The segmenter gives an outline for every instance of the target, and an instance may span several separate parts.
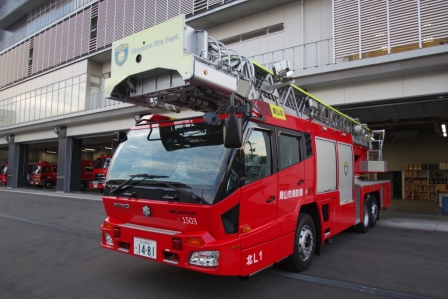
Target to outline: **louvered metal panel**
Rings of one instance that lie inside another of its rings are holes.
[[[97,48],[101,48],[105,46],[107,44],[105,43],[106,37],[107,15],[107,3],[106,1],[102,1],[100,2],[99,3],[98,13],[97,34]]]
[[[185,14],[187,15],[193,13],[194,6],[193,4],[193,0],[181,0],[180,3],[180,12],[181,14]]]
[[[51,32],[48,30],[44,32],[44,47],[46,54],[43,58],[43,70],[47,69],[51,66],[49,60],[50,57],[52,52],[55,50],[53,45],[51,43]]]
[[[145,19],[144,26],[145,28],[143,29],[146,29],[155,25],[156,7],[156,1],[158,0],[147,0],[145,4],[145,14],[144,21]]]
[[[133,34],[133,29],[134,21],[133,23],[134,14],[133,16],[134,10],[134,1],[132,0],[131,1],[127,1],[123,8],[122,13],[124,18],[123,29],[123,37],[129,36],[129,35]]]
[[[37,72],[41,71],[41,58],[42,44],[41,46],[42,40],[42,35],[38,35],[34,38],[33,63],[33,74],[37,73]]]
[[[359,28],[358,5],[358,0],[334,0],[334,23],[335,45],[335,57],[337,58],[360,53],[359,52]]]
[[[125,1],[117,0],[115,0],[115,11],[114,22],[115,26],[114,31],[114,37],[113,41],[123,38],[124,32],[125,17],[124,14],[126,3]],[[131,22],[125,22],[128,23],[133,23]]]
[[[412,1],[389,0],[389,14],[390,22],[389,20],[390,30],[390,46],[393,47],[415,43],[419,43],[418,12],[418,1]]]
[[[421,22],[422,42],[429,42],[439,38],[448,38],[448,1],[444,0],[420,0],[421,6],[420,5],[421,17]]]
[[[78,28],[76,23],[79,15],[78,13],[77,15],[73,16],[66,21],[64,22],[68,22],[68,30],[70,38],[68,39],[67,46],[67,57],[66,55],[67,60],[70,60],[74,58],[74,56],[75,44],[79,44],[77,43],[81,42],[76,39],[75,39]]]
[[[93,42],[93,46],[90,39],[90,35],[92,14],[92,9],[94,8],[88,8],[83,12],[82,16],[82,20],[80,28],[79,28],[81,32],[80,36],[81,36],[80,40],[81,42],[80,55],[83,55],[88,53],[91,51],[96,51],[96,38]],[[97,12],[94,12],[94,15],[97,15]]]
[[[34,47],[34,37],[31,37],[29,43],[29,47],[28,51],[30,52]],[[27,75],[31,75],[32,73],[32,68],[33,68],[32,64],[30,65],[28,65],[28,70]],[[34,58],[34,54],[33,52],[33,57],[31,58]],[[27,62],[29,63],[29,59]],[[29,56],[28,59],[30,58]]]
[[[168,4],[167,19],[170,19],[174,17],[179,15],[180,13],[180,0],[171,0],[173,1],[169,1]]]
[[[169,0],[157,0],[156,3],[156,24],[159,24],[165,22],[167,19],[168,1]]]
[[[68,59],[68,46],[70,37],[70,33],[69,22],[66,21],[62,22],[62,36],[59,37],[63,40],[63,44],[61,46],[61,62],[66,62]]]
[[[334,141],[317,138],[315,140],[316,145],[317,165],[317,181],[316,192],[321,193],[336,190],[337,173],[336,168],[336,146]]]
[[[115,10],[115,0],[104,1],[107,3],[106,14],[107,15],[106,20],[106,27],[105,25],[106,30],[105,41],[104,45],[106,46],[110,44],[111,44],[114,39],[114,30],[115,24],[114,26]]]
[[[134,25],[133,30],[134,33],[142,31],[144,28],[145,8],[145,1],[143,0],[135,0],[134,3],[134,12],[133,21]]]
[[[82,13],[77,14],[74,21],[76,30],[75,31],[74,41],[75,40],[73,47],[73,52],[72,56],[73,58],[78,57],[81,55],[81,49],[83,45],[82,32],[83,34],[83,24],[84,12],[80,12]]]
[[[387,52],[388,42],[387,13],[387,1],[378,1],[360,0],[361,26],[361,52],[363,53],[371,51],[385,49]]]

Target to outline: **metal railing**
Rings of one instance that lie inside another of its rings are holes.
[[[333,64],[333,39],[327,39],[315,42],[274,51],[269,52],[248,57],[253,60],[270,69],[273,64],[284,59],[289,61],[291,69],[295,70],[304,69],[326,65]]]

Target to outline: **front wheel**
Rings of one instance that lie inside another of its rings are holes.
[[[45,188],[50,189],[52,189],[54,184],[53,183],[52,181],[46,181],[45,184]]]
[[[310,266],[314,255],[316,244],[316,238],[315,225],[313,220],[311,216],[302,212],[299,216],[299,219],[296,231],[294,246],[294,251],[292,255],[288,257],[287,264],[290,269],[297,272],[301,272],[307,270]]]

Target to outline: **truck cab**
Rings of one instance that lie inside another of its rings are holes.
[[[109,166],[112,158],[112,155],[108,154],[106,155],[101,155],[96,158],[93,164],[93,179],[89,184],[89,188],[98,189],[103,193],[104,185],[108,171]]]
[[[35,186],[39,188],[43,188],[52,189],[56,185],[57,181],[57,165],[48,163],[47,161],[40,161],[31,167],[31,171],[29,175],[28,185]]]

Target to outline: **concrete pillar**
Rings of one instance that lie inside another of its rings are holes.
[[[70,174],[71,158],[72,142],[72,138],[66,137],[67,127],[59,127],[60,131],[58,145],[58,159],[57,180],[57,184],[56,188],[57,192],[62,192],[66,193],[70,192]]]
[[[15,135],[10,135],[9,145],[8,162],[8,178],[7,187],[12,188],[22,187],[26,187],[28,182],[28,177],[27,179],[28,172],[28,168],[29,146],[27,145],[15,143]]]
[[[71,166],[70,183],[70,191],[81,191],[81,169],[82,147],[82,139],[73,139],[72,142],[71,158],[71,162],[72,168]]]

